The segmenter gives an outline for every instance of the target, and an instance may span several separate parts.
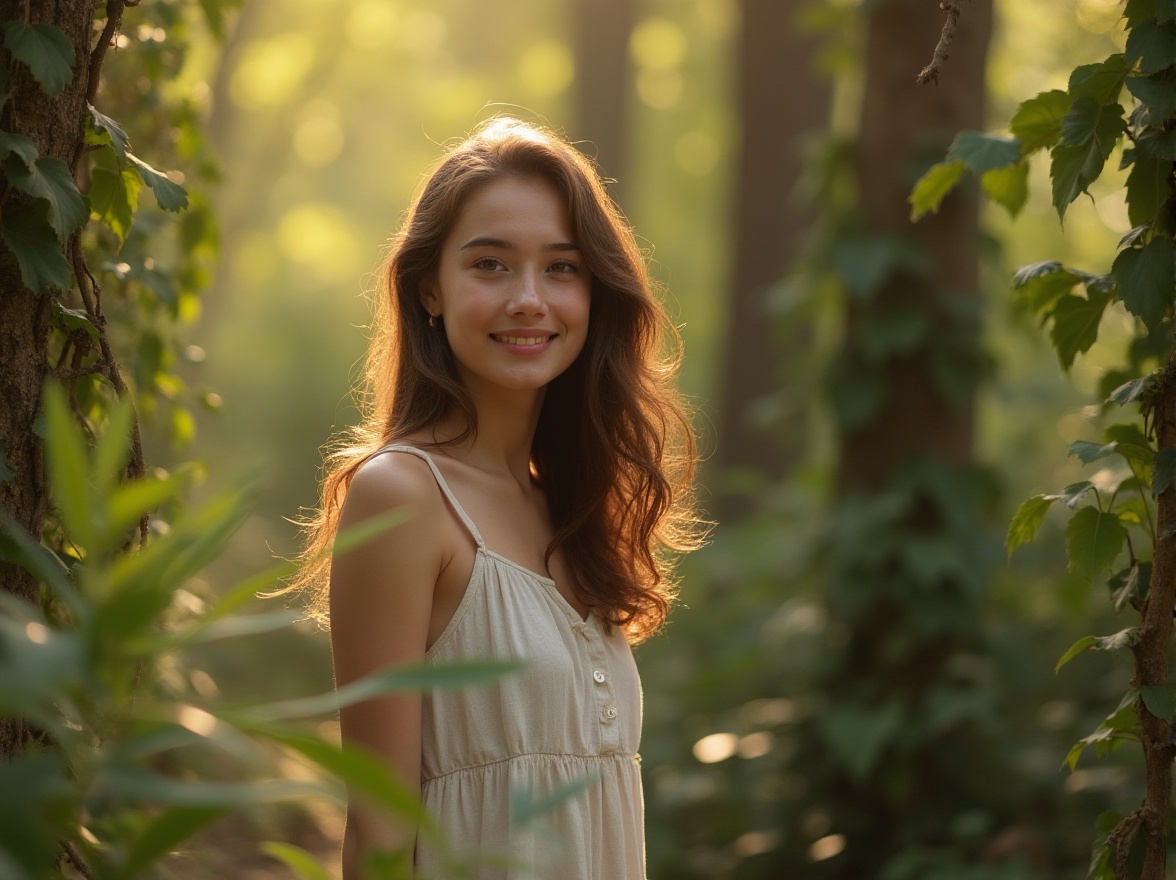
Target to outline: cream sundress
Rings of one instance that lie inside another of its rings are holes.
[[[409,453],[426,461],[450,505],[478,545],[465,593],[450,623],[426,653],[426,662],[440,664],[489,658],[523,660],[524,670],[484,686],[424,693],[422,711],[422,797],[425,808],[438,820],[454,852],[487,855],[475,870],[476,880],[645,880],[645,863],[642,788],[638,753],[642,708],[640,681],[630,648],[618,628],[609,636],[594,612],[583,620],[556,588],[555,582],[487,549],[476,526],[461,507],[429,454],[415,447],[394,444],[379,451]],[[570,789],[575,793],[525,823],[512,821],[512,804],[536,804]],[[446,871],[440,854],[418,841],[416,864],[422,876],[441,879]]]

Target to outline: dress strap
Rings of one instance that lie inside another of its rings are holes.
[[[454,511],[468,529],[480,549],[485,550],[485,544],[478,530],[471,519],[458,502],[431,456],[423,450],[414,446],[399,444],[391,444],[378,450],[373,456],[392,451],[409,453],[423,459],[429,466],[440,488]]]

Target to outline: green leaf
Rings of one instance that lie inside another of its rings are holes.
[[[1153,495],[1157,498],[1176,484],[1176,448],[1167,448],[1157,452],[1155,460],[1155,469],[1152,486]]]
[[[1121,423],[1111,425],[1106,428],[1104,435],[1107,441],[1115,445],[1115,452],[1133,462],[1151,467],[1154,463],[1155,450],[1151,446],[1151,441],[1136,424]]]
[[[227,812],[226,807],[174,807],[165,810],[154,817],[143,830],[138,833],[130,843],[124,869],[124,877],[137,876],[182,843],[188,840],[200,830]]]
[[[1055,673],[1059,672],[1061,668],[1078,655],[1091,648],[1097,643],[1098,638],[1094,636],[1085,636],[1077,641],[1062,655],[1055,667]]]
[[[56,385],[50,384],[45,387],[44,400],[47,429],[46,443],[48,479],[54,504],[70,539],[83,548],[92,549],[95,542],[93,523],[94,504],[89,478],[89,458],[85,440],[71,413],[63,391]]]
[[[88,314],[82,311],[65,307],[60,300],[53,300],[53,314],[57,320],[57,326],[69,332],[80,330],[92,339],[97,341],[99,334],[98,328],[92,322]]]
[[[1074,99],[1089,97],[1100,106],[1116,102],[1129,69],[1122,54],[1113,54],[1100,63],[1079,66],[1072,71],[1068,86],[1069,95]]]
[[[87,104],[91,117],[91,123],[96,131],[105,132],[113,149],[118,157],[120,168],[127,164],[127,156],[130,149],[129,138],[125,131],[116,121],[97,110],[92,104]]]
[[[1021,156],[1028,156],[1040,149],[1053,146],[1060,137],[1062,120],[1070,108],[1071,98],[1068,93],[1060,90],[1051,90],[1040,94],[1021,103],[1011,119],[1010,126],[1012,133],[1021,143]]]
[[[929,212],[936,214],[942,201],[956,186],[960,180],[965,166],[962,161],[946,161],[931,166],[916,183],[908,199],[911,206],[910,221],[916,221]]]
[[[54,96],[71,80],[76,58],[75,48],[66,35],[56,26],[44,23],[28,24],[18,20],[10,20],[3,23],[4,41],[12,56],[27,66],[48,97]]]
[[[1144,686],[1140,691],[1143,703],[1151,714],[1165,721],[1171,720],[1176,713],[1176,690],[1170,687],[1160,686]]]
[[[1171,238],[1157,236],[1144,247],[1130,247],[1120,252],[1112,264],[1112,275],[1127,310],[1142,319],[1150,332],[1158,332],[1169,313],[1176,295],[1176,249]]]
[[[1141,583],[1146,587],[1150,585],[1152,567],[1151,563],[1136,563],[1118,572],[1108,580],[1108,586],[1111,591],[1114,609],[1118,611],[1122,609],[1123,605],[1143,595],[1145,591],[1140,589]]]
[[[1134,28],[1144,20],[1157,18],[1157,0],[1127,0],[1124,11],[1124,18],[1128,28]]]
[[[91,188],[90,195],[91,209],[95,216],[109,227],[118,239],[120,247],[129,233],[142,187],[142,179],[135,169],[129,167],[117,172],[101,168],[94,168],[91,175]]]
[[[280,861],[296,873],[300,880],[333,880],[332,875],[320,865],[317,859],[306,851],[293,845],[272,841],[263,843],[261,848],[263,852]]]
[[[113,546],[126,540],[127,532],[144,516],[178,495],[188,482],[188,474],[181,472],[164,479],[144,478],[127,483],[112,491],[107,501],[103,527],[102,542],[104,546]]]
[[[1107,158],[1126,129],[1122,108],[1119,104],[1099,105],[1091,97],[1082,97],[1075,100],[1062,123],[1062,142],[1053,148],[1051,155],[1051,176],[1054,205],[1060,217],[1064,217],[1066,207],[1100,175]]]
[[[1070,444],[1067,451],[1068,455],[1075,455],[1084,463],[1090,463],[1109,456],[1115,452],[1116,443],[1099,444],[1089,441],[1079,440]]]
[[[1173,162],[1155,157],[1137,157],[1126,180],[1128,215],[1131,223],[1136,226],[1150,223],[1156,217],[1166,200],[1167,180],[1173,171]]]
[[[135,417],[134,406],[128,395],[118,399],[108,410],[107,424],[95,443],[93,470],[95,483],[99,497],[106,497],[115,485],[122,480],[132,452],[132,433]]]
[[[1145,376],[1126,382],[1115,389],[1108,398],[1107,402],[1113,402],[1122,406],[1134,402],[1157,383],[1158,377],[1156,373],[1151,373]]]
[[[1062,492],[1057,494],[1044,496],[1047,500],[1060,502],[1070,509],[1076,509],[1084,496],[1095,488],[1092,482],[1084,480],[1070,484],[1063,488]]]
[[[18,565],[32,574],[52,591],[54,595],[67,605],[76,618],[86,618],[88,606],[81,598],[70,579],[70,571],[57,555],[36,541],[6,513],[0,512],[0,559]]]
[[[1016,216],[1026,203],[1028,195],[1028,166],[1024,161],[1007,167],[990,169],[981,176],[981,188],[991,199],[1004,207],[1012,217]]]
[[[1109,301],[1109,296],[1090,292],[1086,298],[1068,294],[1060,298],[1052,310],[1053,324],[1050,335],[1063,369],[1069,371],[1078,353],[1086,353],[1096,341],[1099,323]]]
[[[59,240],[63,243],[74,230],[84,222],[88,215],[85,203],[74,182],[68,166],[57,157],[44,157],[37,159],[31,170],[19,155],[14,154],[4,161],[3,168],[10,184],[21,191],[46,202],[48,206],[47,217]]]
[[[1067,524],[1066,535],[1066,545],[1070,572],[1085,577],[1092,577],[1109,568],[1121,550],[1126,538],[1126,529],[1116,515],[1102,512],[1091,505],[1077,511]]]
[[[954,139],[948,150],[947,161],[962,161],[971,172],[979,176],[992,169],[1003,168],[1017,163],[1021,157],[1021,143],[1017,139],[985,134],[977,131],[961,131]]]
[[[38,157],[38,153],[35,143],[27,136],[20,134],[0,131],[0,157],[6,158],[10,155],[15,155],[22,161],[27,168],[32,169]]]
[[[1030,542],[1034,539],[1052,503],[1052,499],[1042,495],[1035,495],[1021,504],[1010,523],[1006,537],[1006,543],[1007,553],[1010,558],[1017,547]]]
[[[848,770],[851,777],[859,781],[865,779],[880,761],[889,745],[901,735],[905,713],[902,704],[895,700],[878,707],[861,707],[845,704],[833,709],[826,718],[825,733],[833,753]]]
[[[920,277],[926,275],[930,264],[926,253],[907,239],[896,235],[874,235],[868,236],[844,237],[838,240],[831,256],[833,267],[851,295],[858,299],[866,300],[873,296],[894,273],[904,271]]]
[[[1126,83],[1129,92],[1139,101],[1148,108],[1150,121],[1159,128],[1165,119],[1176,114],[1176,80],[1167,72],[1146,77],[1142,76],[1132,76],[1127,78]]]
[[[1162,23],[1153,19],[1142,21],[1128,32],[1126,44],[1126,60],[1129,66],[1134,67],[1137,62],[1141,72],[1147,74],[1156,73],[1176,64],[1176,24],[1170,21]]]
[[[158,204],[162,209],[175,212],[188,207],[187,193],[182,186],[173,182],[164,175],[132,154],[128,153],[127,158],[138,170],[144,181],[153,191]]]
[[[930,328],[930,319],[925,311],[915,308],[898,308],[871,314],[867,320],[870,330],[860,338],[861,351],[870,362],[879,362],[895,354],[909,352],[920,346],[927,339]]]
[[[1034,312],[1039,313],[1054,306],[1059,299],[1084,280],[1082,274],[1068,269],[1056,261],[1045,261],[1020,267],[1013,276],[1012,287],[1027,301]]]

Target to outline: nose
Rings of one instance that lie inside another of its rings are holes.
[[[521,273],[517,284],[513,290],[508,306],[508,313],[514,315],[544,315],[547,311],[547,306],[543,294],[541,281],[534,272],[526,271]]]

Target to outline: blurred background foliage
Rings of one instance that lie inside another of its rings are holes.
[[[868,71],[864,12],[853,0],[633,0],[484,3],[471,0],[250,0],[228,18],[223,44],[188,35],[188,56],[172,87],[191,96],[223,173],[208,197],[220,228],[220,261],[199,310],[188,308],[187,357],[175,372],[205,402],[191,439],[171,425],[147,436],[147,462],[166,465],[194,458],[208,464],[208,494],[252,476],[260,482],[259,502],[207,576],[211,592],[297,547],[290,519],[315,502],[320,444],[355,417],[347,389],[364,348],[371,274],[423,171],[450,141],[493,113],[543,120],[595,150],[648,251],[687,341],[683,376],[710,459],[703,477],[718,525],[712,545],[687,561],[680,606],[666,632],[637,651],[645,686],[644,762],[650,877],[1084,877],[1096,815],[1137,799],[1139,769],[1129,755],[1061,770],[1068,747],[1115,707],[1125,661],[1092,654],[1054,676],[1055,660],[1078,635],[1111,630],[1106,590],[1066,575],[1059,521],[1048,520],[1041,540],[1006,563],[999,543],[1020,499],[1073,482],[1079,466],[1058,450],[1091,434],[1084,402],[1107,370],[1122,362],[1128,325],[1109,312],[1097,346],[1077,361],[1067,385],[1032,318],[1014,306],[1007,284],[1015,266],[1049,258],[1092,272],[1108,264],[1128,223],[1120,178],[1105,174],[1092,200],[1077,201],[1060,229],[1050,207],[1045,167],[1032,169],[1028,202],[1017,219],[982,205],[975,315],[983,366],[965,388],[975,402],[967,469],[906,476],[960,504],[952,539],[971,576],[942,680],[967,682],[942,712],[874,713],[833,723],[846,674],[838,659],[865,621],[838,613],[836,578],[853,575],[853,538],[885,527],[876,510],[847,509],[838,458],[846,428],[824,375],[852,340],[844,322],[854,288],[830,260],[856,211],[859,183],[851,158],[874,149],[858,139]],[[997,0],[985,75],[985,119],[999,127],[1020,101],[1044,89],[1064,88],[1070,69],[1122,48],[1121,4],[1112,0]],[[331,682],[326,636],[307,627],[189,653],[185,676],[207,698],[284,697],[318,692]],[[342,818],[328,806],[308,814],[285,807],[252,819],[267,833],[331,854]],[[736,330],[740,297],[753,303],[750,320],[775,340],[772,363],[733,376],[728,356],[756,331]],[[910,76],[904,102],[930,101],[960,72],[949,59],[939,87],[913,85],[933,46],[912,39],[888,48]],[[593,71],[606,62],[620,72],[605,132],[588,126]],[[253,835],[225,828],[192,857],[211,871]],[[725,446],[761,434],[780,454],[763,467],[727,453]],[[774,202],[749,229],[739,191],[748,177]],[[749,158],[741,132],[774,118],[780,133]],[[745,247],[771,221],[791,237],[768,252]],[[166,31],[137,28],[129,9],[124,39],[166,47]],[[932,761],[912,783],[928,742],[954,756],[949,769]],[[722,396],[768,383],[730,413]],[[583,36],[596,7],[618,26]],[[888,826],[872,826],[867,807],[887,804]],[[920,4],[934,34],[941,23],[933,4]],[[770,277],[739,275],[755,260]],[[278,876],[279,867],[263,863],[256,876]],[[935,789],[929,801],[902,792]]]

